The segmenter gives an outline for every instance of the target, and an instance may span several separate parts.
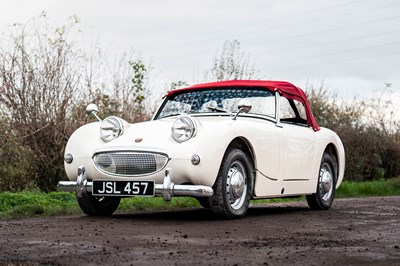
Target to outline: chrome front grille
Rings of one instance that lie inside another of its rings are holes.
[[[116,175],[129,176],[145,175],[154,173],[159,171],[163,169],[168,161],[168,157],[163,154],[154,153],[138,152],[107,152],[96,154],[93,158],[95,164],[99,169],[108,174]]]

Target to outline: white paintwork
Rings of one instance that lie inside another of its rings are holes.
[[[86,167],[88,179],[130,178],[110,176],[98,170],[94,165],[92,158],[95,151],[107,150],[123,150],[161,152],[167,154],[170,159],[165,168],[171,168],[171,176],[175,184],[190,183],[197,185],[213,186],[217,176],[223,156],[229,145],[235,138],[240,138],[247,142],[252,151],[255,168],[255,177],[254,198],[280,197],[315,193],[321,158],[327,146],[331,143],[335,148],[338,156],[339,170],[339,178],[335,187],[339,187],[344,175],[344,149],[342,143],[337,135],[329,129],[322,128],[316,132],[310,127],[282,123],[277,124],[273,121],[240,114],[235,121],[232,116],[222,115],[212,116],[194,116],[198,126],[196,136],[188,141],[181,143],[176,142],[171,136],[171,127],[176,117],[165,118],[160,120],[131,124],[124,121],[124,132],[122,136],[108,143],[103,142],[100,137],[100,122],[91,123],[83,126],[72,134],[64,151],[73,155],[73,162],[69,164],[65,163],[65,170],[70,180],[76,180],[78,167],[82,165]],[[138,177],[133,177],[137,180],[153,180],[160,185],[163,181],[165,171],[161,171],[155,174]],[[201,161],[199,165],[193,165],[190,160],[193,154],[200,155]],[[137,143],[136,139],[143,139]]]

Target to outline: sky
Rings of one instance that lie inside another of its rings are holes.
[[[195,83],[202,81],[203,70],[210,68],[214,57],[226,41],[238,40],[259,73],[258,78],[272,80],[285,80],[303,88],[309,85],[316,87],[321,85],[345,98],[360,97],[373,94],[378,89],[382,90],[387,82],[391,84],[391,90],[400,95],[400,21],[400,0],[333,0],[329,1],[307,0],[224,0],[169,0],[148,0],[144,1],[130,0],[71,0],[67,1],[53,0],[0,0],[0,32],[7,32],[10,25],[16,22],[24,23],[44,10],[52,23],[62,25],[66,23],[68,17],[75,15],[80,18],[80,27],[83,33],[99,42],[105,50],[117,52],[132,49],[151,65],[158,79],[166,84],[179,80]]]

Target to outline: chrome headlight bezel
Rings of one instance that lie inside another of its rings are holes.
[[[174,122],[171,128],[172,135],[173,139],[179,143],[181,143],[187,141],[196,135],[197,129],[197,123],[195,119],[189,116],[179,116]]]
[[[100,128],[100,135],[101,139],[105,142],[109,142],[117,138],[122,135],[124,131],[124,127],[122,119],[119,118],[114,116],[109,116],[103,120],[101,125]]]

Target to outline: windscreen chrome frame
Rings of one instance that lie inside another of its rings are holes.
[[[280,97],[281,97],[279,92],[277,91],[275,91],[275,125],[278,127],[282,128],[282,124],[280,122]]]

